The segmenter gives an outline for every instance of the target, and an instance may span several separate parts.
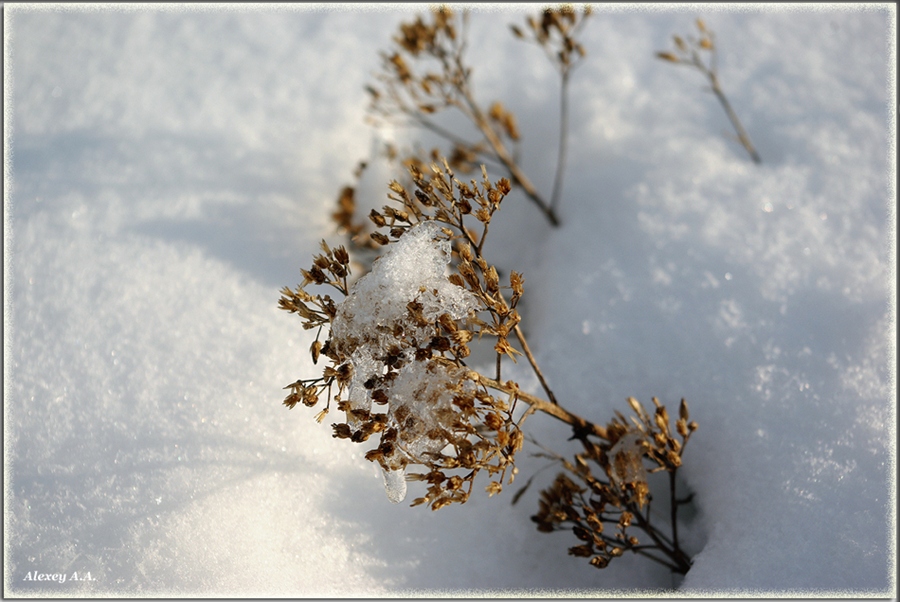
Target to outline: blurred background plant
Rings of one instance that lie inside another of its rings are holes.
[[[674,64],[687,66],[698,70],[708,79],[711,90],[719,101],[735,130],[737,139],[747,152],[755,163],[761,163],[761,159],[721,87],[718,76],[718,49],[716,45],[714,32],[708,29],[704,21],[698,18],[695,22],[699,36],[687,36],[683,38],[677,35],[673,35],[674,51],[657,52],[657,57]]]

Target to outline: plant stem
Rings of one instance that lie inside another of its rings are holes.
[[[496,156],[505,166],[514,182],[519,185],[530,199],[535,202],[553,226],[559,226],[560,223],[552,207],[548,205],[540,195],[535,187],[520,168],[489,124],[479,108],[473,105],[475,112],[475,122],[491,146]]]
[[[505,383],[478,374],[478,383],[485,387],[509,394],[515,394],[518,398],[531,406],[534,410],[543,412],[573,427],[576,432],[590,434],[607,440],[606,428],[589,422],[578,416],[567,411],[563,407],[527,393],[516,387],[509,386]]]
[[[486,118],[474,98],[465,80],[457,85],[465,104],[456,104],[474,123],[485,137],[498,160],[505,166],[514,182],[520,186],[524,192],[541,210],[553,226],[558,226],[560,223],[552,207],[541,197],[536,188],[522,171]],[[462,63],[459,54],[455,58],[456,68],[459,73],[466,73],[467,69]]]
[[[707,76],[710,82],[711,88],[725,111],[737,134],[738,139],[747,151],[754,163],[761,164],[761,159],[751,142],[746,132],[724,93],[720,87],[717,75],[717,63],[718,55],[716,47],[713,46],[710,59],[710,65],[707,67],[700,58],[696,51],[692,52],[691,63]]]
[[[723,107],[737,134],[738,139],[750,155],[755,164],[761,164],[761,159],[751,142],[749,137],[731,106],[725,95],[719,86],[717,78],[713,72],[708,72],[709,77],[713,91]]]
[[[674,549],[679,551],[679,549],[677,515],[678,506],[676,500],[676,483],[675,474],[677,469],[674,469],[669,472],[670,498],[670,503],[671,507],[670,512],[670,517],[672,529],[672,540]]]
[[[515,325],[514,331],[523,349],[524,354],[531,364],[532,368],[549,398],[551,403],[558,405],[558,403],[535,359],[526,341],[524,334],[519,325]]]
[[[561,76],[560,99],[560,126],[558,149],[557,165],[549,207],[551,211],[555,210],[559,200],[561,193],[563,174],[566,160],[567,144],[568,120],[568,92],[569,70],[563,70]]]
[[[645,531],[651,538],[659,549],[675,563],[675,571],[686,575],[691,566],[690,560],[685,555],[674,543],[672,547],[667,546],[661,539],[660,534],[655,527],[650,526],[639,511],[633,511],[632,513],[636,518],[641,529]],[[675,523],[673,515],[673,526]]]

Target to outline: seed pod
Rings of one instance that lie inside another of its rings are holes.
[[[351,430],[348,424],[342,423],[336,423],[332,425],[333,431],[333,437],[342,439],[351,437]]]
[[[607,567],[609,562],[608,558],[601,556],[595,556],[588,562],[593,566],[600,569]]]
[[[314,407],[318,402],[318,397],[317,390],[315,386],[311,386],[303,389],[303,404],[308,407]]]
[[[569,548],[568,553],[570,555],[578,557],[589,557],[593,555],[593,546],[589,543]]]
[[[657,408],[655,417],[656,425],[663,433],[668,434],[669,430],[669,417],[666,408],[662,406]]]
[[[459,329],[456,323],[449,314],[443,312],[438,318],[438,322],[444,330],[450,333],[454,333]]]
[[[312,344],[310,348],[312,359],[314,364],[316,364],[320,354],[322,348],[322,344],[319,340],[315,340]]]
[[[350,261],[349,254],[344,246],[340,246],[335,249],[333,254],[336,261],[344,266],[349,265]]]
[[[657,58],[675,63],[681,62],[679,58],[673,54],[668,52],[657,52],[656,54]]]
[[[499,276],[495,267],[491,265],[484,275],[486,287],[488,292],[491,293],[497,292],[499,289]]]
[[[510,275],[510,285],[513,290],[513,294],[518,297],[522,296],[524,289],[523,284],[525,279],[518,272],[512,271]]]
[[[673,468],[677,468],[681,466],[682,462],[681,458],[677,452],[669,450],[666,454],[666,460],[669,465]]]
[[[643,418],[646,416],[646,412],[643,407],[637,399],[633,397],[626,398],[628,403],[632,409],[639,417]]]

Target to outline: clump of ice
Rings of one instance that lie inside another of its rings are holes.
[[[405,470],[400,469],[398,470],[382,470],[384,484],[387,495],[389,499],[392,503],[399,503],[405,498],[407,487],[405,477]]]
[[[398,351],[401,365],[396,377],[383,389],[389,398],[387,426],[398,429],[399,437],[394,453],[384,459],[384,482],[389,499],[394,503],[402,501],[406,493],[405,466],[409,463],[420,463],[428,454],[437,452],[448,443],[440,433],[441,428],[450,428],[455,418],[455,411],[452,406],[453,390],[462,380],[464,370],[442,365],[436,362],[415,360],[415,346],[425,346],[435,334],[433,323],[442,315],[447,314],[454,320],[465,319],[476,311],[479,303],[473,294],[448,280],[446,270],[450,257],[450,244],[441,235],[440,227],[435,222],[423,222],[411,228],[374,263],[371,272],[360,279],[352,288],[347,298],[339,305],[331,329],[332,346],[350,357],[353,373],[348,393],[351,409],[378,411],[379,405],[373,408],[372,389],[364,386],[371,378],[384,376],[386,369],[385,356]],[[420,303],[424,324],[413,318],[408,307],[411,302]],[[348,414],[348,423],[353,427],[359,421]]]
[[[614,469],[610,473],[615,485],[623,490],[626,482],[647,482],[647,473],[641,459],[643,455],[642,446],[645,437],[639,432],[629,432],[621,437],[612,447],[608,453],[608,457],[613,461]]]
[[[426,320],[433,321],[446,312],[454,319],[462,319],[477,307],[477,301],[470,292],[449,282],[446,276],[446,269],[450,256],[449,241],[440,238],[440,226],[430,221],[413,226],[397,241],[389,246],[387,252],[373,263],[372,271],[358,280],[349,295],[340,305],[331,328],[333,344],[348,352],[359,346],[384,351],[401,342],[394,327],[399,324],[406,336],[417,335],[421,338],[432,335],[429,328],[420,326],[409,319],[407,306],[412,300],[422,304],[422,313]]]
[[[462,386],[466,370],[431,361],[421,362],[413,361],[404,365],[400,370],[390,389],[391,397],[388,426],[398,428],[400,444],[396,460],[401,461],[427,458],[429,454],[437,453],[447,445],[444,430],[452,430],[458,414],[452,402]]]

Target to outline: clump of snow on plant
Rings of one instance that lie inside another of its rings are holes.
[[[443,313],[455,320],[464,319],[476,311],[478,304],[474,294],[448,281],[446,270],[450,257],[450,245],[435,222],[423,222],[411,228],[374,263],[371,271],[354,284],[348,296],[339,306],[331,327],[332,345],[350,354],[353,373],[348,395],[351,410],[373,411],[372,387],[365,387],[367,381],[384,375],[386,355],[398,355],[401,366],[395,378],[383,389],[389,397],[387,428],[396,428],[400,434],[396,452],[387,457],[384,481],[389,500],[401,502],[405,495],[405,466],[441,450],[448,442],[438,434],[441,428],[450,428],[456,413],[452,406],[453,389],[463,378],[465,371],[431,361],[414,361],[415,345],[425,346],[435,334],[433,324]],[[412,301],[420,304],[423,321],[416,320],[407,308]],[[357,421],[348,411],[348,424]]]
[[[407,306],[412,300],[422,304],[422,313],[426,320],[433,322],[443,313],[448,313],[454,320],[463,318],[478,305],[475,297],[463,288],[450,283],[446,276],[446,269],[450,256],[450,243],[442,237],[440,228],[435,222],[423,222],[411,228],[398,240],[389,246],[387,252],[373,263],[372,270],[353,285],[349,295],[340,305],[331,327],[333,344],[356,346],[360,344],[370,348],[384,350],[403,343],[394,327],[398,324],[402,326],[407,337],[412,333],[420,339],[433,336],[430,326],[421,326],[410,319]]]

